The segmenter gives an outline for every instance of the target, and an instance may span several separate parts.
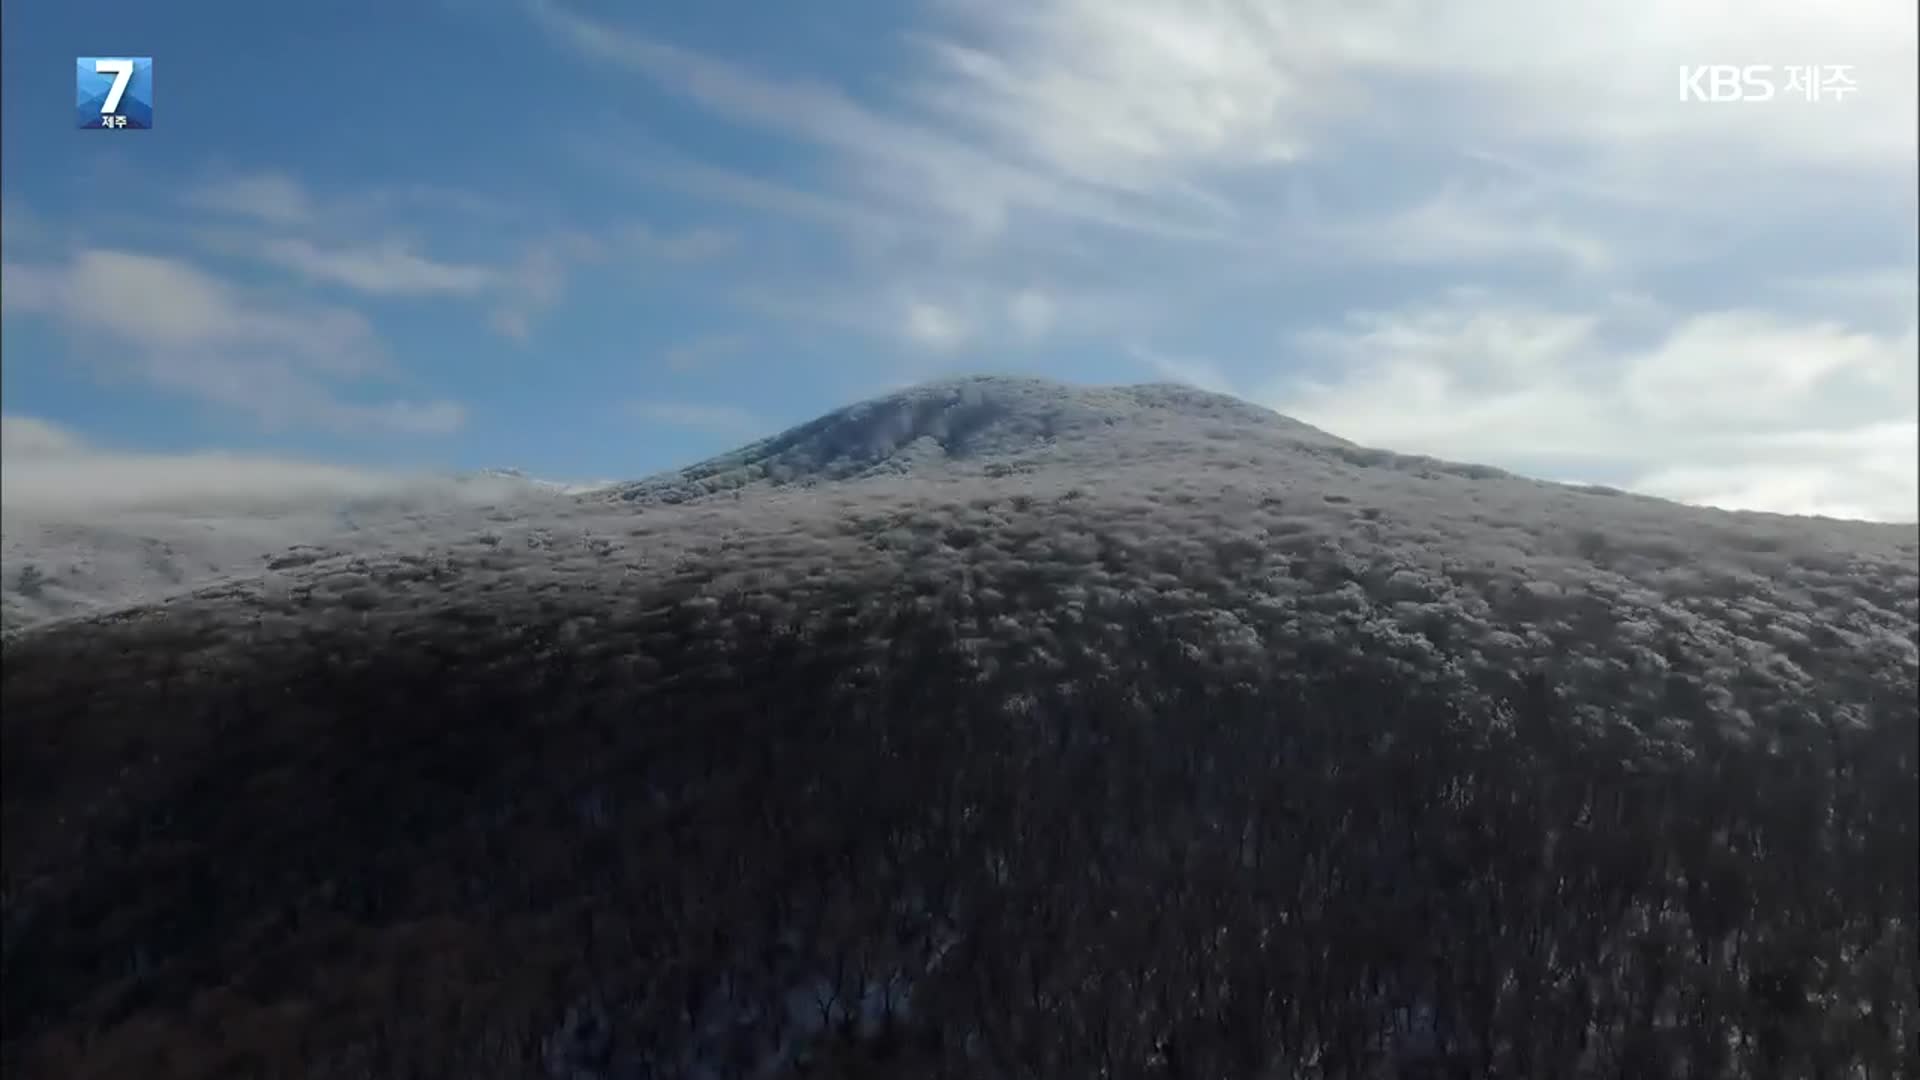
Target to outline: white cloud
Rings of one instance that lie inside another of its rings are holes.
[[[11,459],[15,457],[48,456],[76,452],[82,448],[84,441],[70,431],[49,421],[32,417],[0,414],[0,459]]]
[[[352,431],[383,430],[420,434],[443,433],[459,427],[465,413],[454,402],[360,401],[342,395],[342,388],[387,374],[384,352],[369,324],[354,312],[336,307],[282,304],[250,293],[181,260],[128,251],[81,248],[63,264],[7,263],[2,299],[8,313],[47,316],[94,345],[75,352],[107,377],[131,377],[280,426],[312,426]]]
[[[1194,234],[1197,226],[1068,178],[1027,166],[970,138],[914,116],[870,107],[830,85],[802,80],[782,80],[580,15],[551,0],[528,0],[537,22],[561,43],[586,57],[639,75],[720,115],[784,138],[810,143],[836,155],[835,183],[845,192],[885,208],[903,209],[962,235],[1004,236],[1013,214],[1036,213],[1115,228],[1173,235]],[[735,185],[736,192],[765,202],[779,190],[750,182]],[[790,197],[778,200],[796,210],[801,203]]]
[[[628,175],[833,230],[849,240],[850,264],[834,271],[854,299],[939,273],[980,283],[971,294],[931,291],[978,343],[1006,324],[1030,342],[1039,323],[1075,323],[1058,296],[1096,292],[1175,309],[1196,308],[1231,290],[1248,297],[1280,275],[1371,269],[1398,275],[1495,270],[1572,281],[1588,292],[1692,263],[1701,282],[1725,281],[1755,265],[1754,234],[1816,219],[1831,233],[1835,214],[1905,214],[1879,235],[1910,234],[1914,216],[1914,15],[1902,0],[1840,0],[1816,13],[1785,0],[1634,0],[1602,9],[1576,0],[1338,0],[1040,0],[1014,5],[935,0],[932,24],[909,35],[919,62],[889,96],[861,97],[831,81],[758,71],[589,17],[559,0],[525,0],[541,27],[567,48],[726,119],[815,153],[778,180],[699,163],[649,141],[620,160]],[[1863,88],[1848,100],[1731,106],[1677,101],[1680,64],[1851,64]],[[985,306],[1037,274],[1051,282],[1053,317]],[[906,341],[945,340],[935,321],[907,316]],[[876,319],[848,314],[827,320],[871,330]]]
[[[30,565],[41,572],[45,590],[5,590],[6,620],[12,624],[152,601],[229,576],[251,577],[289,547],[367,554],[469,533],[479,527],[476,509],[497,521],[502,513],[548,515],[579,487],[534,479],[506,470],[453,474],[393,468],[363,468],[260,452],[209,450],[158,452],[101,446],[42,418],[0,414],[6,447],[0,457],[0,553],[10,587],[19,581],[13,571]]]
[[[1008,317],[1019,334],[1027,338],[1040,338],[1053,328],[1056,318],[1056,307],[1052,299],[1040,289],[1029,288],[1021,290],[1008,301]]]
[[[259,252],[263,259],[316,281],[343,286],[356,291],[377,295],[424,295],[439,294],[472,295],[496,286],[497,273],[486,267],[448,263],[422,255],[397,240],[368,245],[323,247],[303,239],[287,237],[268,241]]]
[[[394,493],[421,482],[421,478],[321,463],[223,452],[151,453],[96,447],[75,432],[43,419],[10,414],[0,417],[0,431],[4,431],[4,455],[0,455],[0,496],[9,510],[77,511],[165,507],[190,508],[267,501],[295,502],[320,497],[345,498]]]
[[[1689,501],[1739,508],[1915,520],[1920,479],[1910,445],[1916,420],[1915,329],[1880,334],[1828,321],[1790,321],[1761,311],[1733,310],[1679,316],[1650,347],[1622,347],[1609,332],[1621,311],[1574,315],[1464,290],[1437,304],[1365,315],[1297,336],[1296,345],[1323,362],[1324,376],[1283,378],[1257,392],[1264,404],[1359,442],[1530,470],[1627,476],[1623,486]]]
[[[240,290],[182,260],[136,252],[93,248],[77,250],[65,265],[13,263],[7,267],[6,305],[19,311],[51,314],[69,323],[106,333],[128,344],[161,349],[212,347],[261,348],[298,354],[315,366],[345,373],[366,372],[376,361],[372,330],[363,318],[345,309],[315,306],[300,308],[276,307],[248,298]]]
[[[903,313],[903,334],[911,343],[935,350],[946,350],[960,345],[968,337],[968,329],[959,317],[947,308],[922,300],[910,300],[905,303]]]
[[[939,71],[919,92],[933,106],[1055,172],[1097,185],[1141,191],[1164,186],[1190,164],[1287,161],[1304,150],[1297,120],[1311,102],[1330,105],[1335,87],[1320,85],[1310,49],[1293,46],[1284,9],[1264,4],[1069,1],[995,7],[948,3],[956,32],[925,41]]]
[[[1744,231],[1771,226],[1781,208],[1805,217],[1870,184],[1885,203],[1914,163],[1908,124],[1912,18],[1887,0],[1852,0],[1818,25],[1777,0],[1736,12],[1716,0],[1631,0],[1624,15],[1568,0],[1457,5],[1428,0],[1313,1],[1277,6],[1255,0],[1042,0],[1013,6],[936,1],[934,23],[909,36],[920,62],[892,95],[863,98],[823,78],[771,73],[636,33],[556,0],[525,0],[548,35],[616,77],[628,76],[814,154],[776,179],[698,162],[635,131],[639,149],[593,149],[594,161],[639,179],[832,230],[848,241],[849,264],[835,269],[852,297],[897,290],[902,278],[971,277],[972,293],[929,292],[976,344],[1006,326],[1027,342],[1072,319],[1062,297],[1095,293],[1178,307],[1168,288],[1200,301],[1288,273],[1362,269],[1437,274],[1466,267],[1573,274],[1583,289],[1605,288],[1638,272],[1726,256]],[[1882,71],[1882,81],[1845,102],[1789,103],[1740,110],[1677,100],[1677,66],[1760,50],[1784,66],[1819,48],[1822,61]],[[991,306],[1036,276],[1048,279],[1052,313]],[[880,331],[923,345],[948,337],[911,313]],[[828,320],[871,329],[878,319],[846,315]]]
[[[1903,368],[1910,375],[1914,364],[1913,340],[1886,339],[1831,323],[1789,325],[1757,310],[1708,313],[1689,320],[1656,348],[1632,358],[1624,369],[1623,398],[1639,415],[1656,422],[1760,428],[1794,420],[1813,410],[1845,404],[1871,407],[1900,392]]]
[[[228,174],[205,181],[183,192],[183,201],[192,207],[227,215],[243,217],[277,226],[296,226],[310,224],[317,215],[317,207],[303,185],[292,177],[278,173]]]
[[[1585,272],[1612,270],[1622,257],[1615,244],[1595,229],[1566,220],[1563,214],[1531,202],[1512,187],[1494,186],[1471,192],[1449,185],[1406,207],[1372,214],[1288,223],[1310,242],[1317,237],[1326,255],[1347,261],[1425,265],[1458,265],[1544,259]],[[1655,254],[1643,248],[1634,253],[1642,258]]]
[[[1892,436],[1886,445],[1864,453],[1856,450],[1837,460],[1802,462],[1780,459],[1732,465],[1675,467],[1656,470],[1638,478],[1634,485],[1642,492],[1692,503],[1732,510],[1751,510],[1869,520],[1915,521],[1917,512],[1910,491],[1916,482],[1912,463],[1920,453],[1920,427],[1908,425],[1885,425]]]
[[[1430,0],[1312,0],[1278,6],[1258,0],[1043,0],[1021,5],[979,5],[948,0],[949,32],[928,42],[939,73],[921,92],[950,113],[1063,175],[1142,190],[1191,180],[1194,170],[1236,169],[1326,151],[1355,128],[1417,134],[1444,109],[1444,133],[1573,143],[1657,172],[1709,164],[1731,152],[1742,162],[1912,165],[1915,142],[1914,7],[1902,0],[1842,0],[1817,8],[1781,0],[1630,0],[1600,7],[1575,0],[1496,0],[1467,4]],[[1862,90],[1847,100],[1729,107],[1679,101],[1680,64],[1852,65]]]

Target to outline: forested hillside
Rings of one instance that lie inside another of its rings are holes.
[[[1123,395],[974,382],[879,401],[693,471],[398,551],[323,559],[154,606],[13,635],[0,684],[0,826],[4,840],[4,1065],[23,1076],[1890,1077],[1918,1074],[1920,563],[1915,528],[1724,513],[1369,450],[1224,400],[1138,388]]]

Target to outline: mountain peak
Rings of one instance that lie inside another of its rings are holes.
[[[1230,428],[1235,434],[1321,445],[1347,445],[1330,434],[1239,399],[1176,384],[1082,386],[1025,376],[969,375],[922,383],[856,403],[689,468],[613,488],[610,494],[625,501],[677,503],[747,486],[780,486],[951,470],[998,460],[1082,458],[1122,452],[1130,437],[1167,429],[1195,436]]]

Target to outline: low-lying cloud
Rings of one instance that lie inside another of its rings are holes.
[[[69,429],[38,417],[0,415],[0,503],[7,511],[82,516],[129,511],[175,511],[183,513],[314,508],[356,499],[426,497],[476,503],[530,490],[526,481],[504,476],[451,477],[440,474],[367,469],[283,457],[218,451],[167,453],[123,450],[95,445]]]

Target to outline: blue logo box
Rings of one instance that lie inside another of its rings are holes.
[[[152,57],[82,56],[76,60],[77,126],[83,129],[136,130],[151,129],[153,121]]]

